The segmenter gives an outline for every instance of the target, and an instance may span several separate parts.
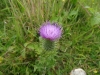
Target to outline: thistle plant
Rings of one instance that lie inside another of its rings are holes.
[[[43,44],[43,48],[46,50],[51,50],[55,49],[55,43],[58,39],[59,41],[60,36],[61,38],[62,31],[61,27],[56,23],[53,23],[47,22],[45,23],[41,26],[39,31],[40,33],[40,35],[44,41]]]

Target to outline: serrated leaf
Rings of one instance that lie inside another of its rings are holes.
[[[31,43],[29,44],[28,44],[26,48],[34,50],[35,49],[34,44],[35,43]]]
[[[27,47],[28,49],[32,49],[32,50],[36,51],[37,54],[39,54],[43,51],[42,50],[39,45],[40,44],[36,42],[34,43],[30,43]]]

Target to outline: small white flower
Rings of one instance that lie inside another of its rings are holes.
[[[79,68],[72,70],[70,74],[71,75],[86,75],[86,73],[83,69]]]

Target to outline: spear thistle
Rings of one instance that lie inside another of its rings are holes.
[[[44,47],[44,49],[49,50],[54,49],[54,42],[61,37],[62,31],[60,26],[56,23],[51,24],[50,22],[47,22],[43,24],[40,28],[39,33],[40,31],[40,36],[45,40],[43,45]]]

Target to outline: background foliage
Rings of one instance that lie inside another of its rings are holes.
[[[100,73],[100,9],[99,0],[48,0],[0,0],[0,75],[69,75],[70,71],[74,68],[80,67],[84,69],[87,73],[89,75],[99,75]],[[39,39],[39,32],[38,32],[40,25],[47,21],[60,23],[59,24],[63,26],[63,33],[62,37],[59,41],[59,48],[57,52],[53,51],[47,51],[43,52],[41,49],[41,45]]]

